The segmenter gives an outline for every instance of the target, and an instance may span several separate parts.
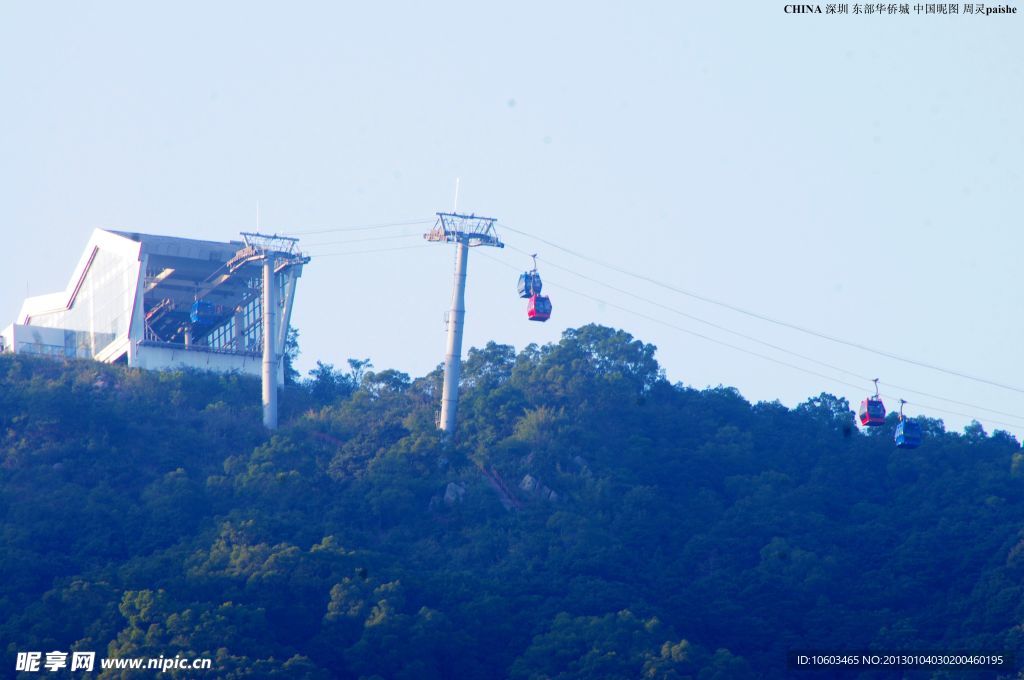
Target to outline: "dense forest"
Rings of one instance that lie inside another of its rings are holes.
[[[946,431],[941,421],[922,418],[927,443],[912,452],[893,447],[891,426],[863,433],[846,401],[824,393],[792,409],[775,402],[748,403],[734,388],[695,389],[666,381],[651,346],[607,326],[568,330],[559,343],[522,349],[496,344],[471,350],[463,366],[458,436],[447,442],[435,428],[441,371],[417,379],[355,359],[342,369],[320,363],[306,377],[291,376],[282,394],[282,427],[270,437],[261,426],[258,380],[234,375],[142,371],[101,364],[0,355],[0,637],[5,651],[1,675],[12,675],[19,650],[84,650],[111,657],[212,657],[213,671],[164,673],[179,678],[692,678],[698,680],[789,676],[787,650],[976,651],[1021,655],[1024,637],[1024,455],[1012,436],[973,424],[960,433]],[[97,671],[89,677],[154,677],[151,671]],[[965,677],[934,670],[907,677]],[[18,677],[69,677],[67,671]],[[891,676],[861,669],[862,677]]]

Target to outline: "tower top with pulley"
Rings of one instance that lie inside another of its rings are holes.
[[[427,241],[463,243],[471,247],[476,246],[490,246],[504,249],[504,245],[499,238],[494,227],[497,218],[482,217],[471,214],[447,213],[437,213],[438,219],[434,227],[424,237]]]
[[[249,263],[262,261],[268,257],[275,258],[275,271],[279,272],[290,266],[309,264],[310,258],[298,250],[298,238],[249,232],[241,232],[245,245],[225,264],[229,271],[233,272]]]

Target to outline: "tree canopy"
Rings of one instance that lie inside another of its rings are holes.
[[[1024,455],[1011,435],[972,424],[963,433],[947,432],[940,420],[922,419],[927,443],[916,451],[894,449],[891,437],[862,435],[845,400],[823,393],[790,410],[777,402],[749,403],[733,388],[696,389],[666,381],[652,347],[619,330],[592,325],[567,331],[559,343],[516,349],[495,343],[470,350],[464,365],[457,435],[446,441],[435,428],[441,370],[416,378],[354,358],[345,372],[320,362],[305,380],[293,377],[282,393],[282,427],[269,437],[261,426],[258,381],[235,375],[143,371],[89,362],[61,363],[22,356],[0,355],[0,633],[9,670],[18,650],[84,650],[115,657],[182,655],[215,659],[210,678],[785,678],[787,650],[970,650],[1020,654],[1024,627]],[[96,677],[134,677],[130,671],[108,671]]]

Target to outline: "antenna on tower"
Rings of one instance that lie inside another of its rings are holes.
[[[459,192],[460,178],[457,177],[455,181],[455,190],[454,199],[453,212],[457,212],[458,208],[458,200]]]
[[[465,311],[465,293],[469,248],[476,246],[504,247],[494,228],[497,219],[454,213],[437,213],[438,220],[432,230],[423,236],[429,242],[456,243],[456,256],[452,303],[448,318],[447,341],[439,428],[449,434],[455,433],[463,330]],[[456,185],[456,202],[458,189],[458,179]]]

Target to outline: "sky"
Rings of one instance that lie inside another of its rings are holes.
[[[557,341],[565,329],[592,323],[614,326],[655,345],[669,380],[697,387],[733,385],[750,401],[779,400],[790,407],[824,391],[859,402],[878,376],[888,406],[905,397],[907,414],[942,418],[954,430],[973,419],[1024,437],[1024,371],[1019,352],[1024,326],[1020,279],[1024,90],[1022,16],[787,15],[783,3],[178,2],[168,3],[0,3],[0,197],[0,281],[0,326],[13,321],[25,295],[62,291],[94,227],[227,241],[250,230],[295,234],[312,258],[299,283],[292,323],[300,332],[300,369],[357,358],[419,376],[443,361],[454,248],[422,240],[437,211],[458,210],[495,217],[506,249],[476,248],[470,254],[464,351],[492,340],[516,346]],[[555,311],[547,324],[529,322],[514,285],[534,251]],[[788,324],[780,325],[675,291],[684,290]],[[795,330],[792,325],[842,340],[845,344]]]

